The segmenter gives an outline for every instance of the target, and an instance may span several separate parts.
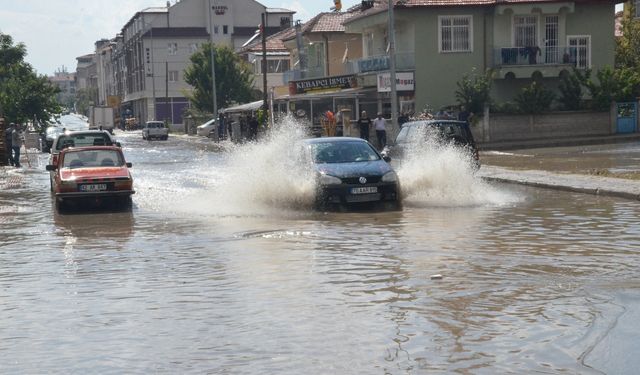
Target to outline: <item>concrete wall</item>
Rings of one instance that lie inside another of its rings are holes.
[[[522,115],[490,114],[475,125],[471,127],[475,138],[479,142],[508,142],[541,139],[553,139],[563,137],[574,137],[608,135],[613,134],[616,125],[609,112],[573,111],[571,112],[559,112],[536,115]]]

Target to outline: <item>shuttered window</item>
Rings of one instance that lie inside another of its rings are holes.
[[[473,52],[472,31],[472,16],[439,16],[439,48],[440,52]]]

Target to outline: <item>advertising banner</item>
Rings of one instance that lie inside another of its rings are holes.
[[[289,81],[289,94],[291,95],[337,91],[357,87],[357,80],[355,75],[346,75],[344,76],[325,77],[323,78],[294,81]]]
[[[414,72],[396,72],[396,91],[415,91],[415,85]],[[391,92],[390,72],[382,73],[377,75],[377,88],[378,92]]]

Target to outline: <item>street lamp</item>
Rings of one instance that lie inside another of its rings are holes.
[[[217,102],[216,94],[215,59],[214,49],[213,32],[213,20],[211,12],[212,9],[211,0],[208,0],[209,30],[210,34],[211,48],[211,63],[212,83],[213,113],[214,118],[217,114]]]

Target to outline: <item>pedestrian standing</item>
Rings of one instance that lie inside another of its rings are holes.
[[[466,107],[467,106],[462,105],[458,114],[458,120],[461,121],[465,122],[469,125],[473,116],[473,113],[469,111]]]
[[[5,131],[5,156],[8,161],[9,165],[14,166],[15,164],[13,159],[12,138],[12,133],[14,129],[15,125],[14,123],[10,123],[8,128]]]
[[[22,139],[21,128],[19,124],[16,124],[13,129],[11,136],[11,141],[13,153],[13,165],[17,168],[21,168],[20,159],[20,151],[22,144]]]
[[[370,125],[371,127],[371,120],[367,115],[366,111],[363,110],[360,117],[357,122],[359,126],[360,134],[360,138],[364,139],[368,141],[369,139]]]
[[[378,112],[377,117],[373,122],[373,123],[376,133],[378,144],[379,149],[382,150],[386,145],[386,131],[385,120],[381,112]]]

